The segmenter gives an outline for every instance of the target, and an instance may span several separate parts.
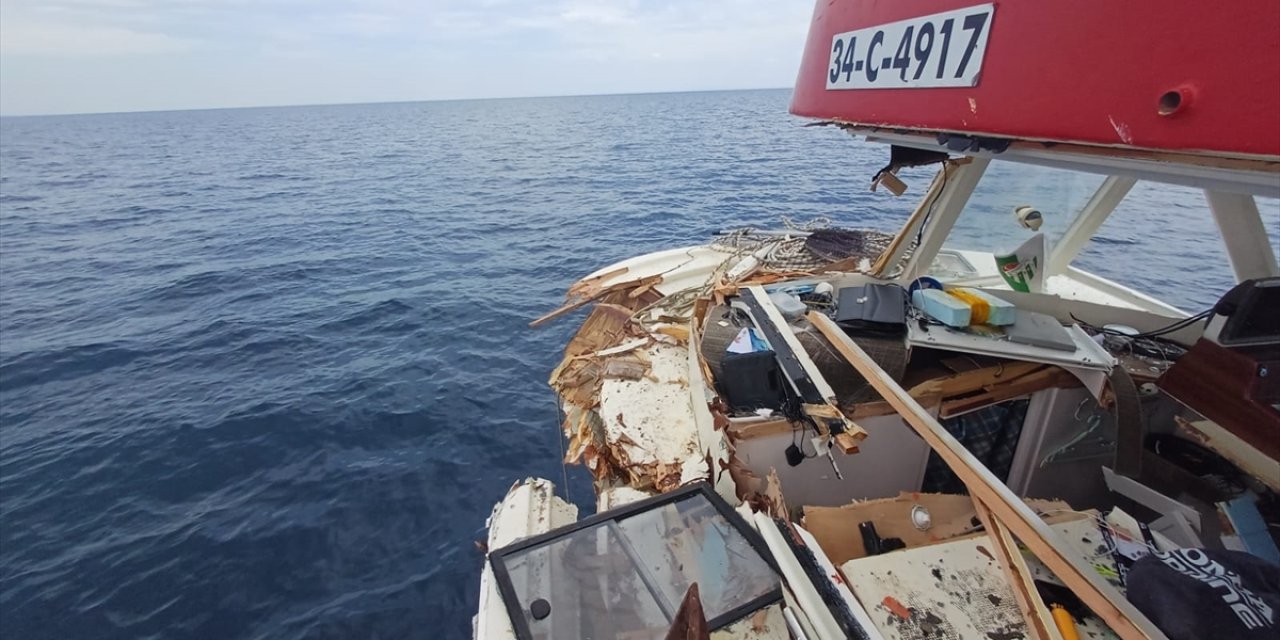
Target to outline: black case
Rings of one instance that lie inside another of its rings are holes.
[[[837,293],[837,306],[834,320],[844,328],[855,331],[885,335],[900,335],[906,332],[905,318],[906,298],[903,288],[895,285],[870,284],[861,286],[841,288]]]

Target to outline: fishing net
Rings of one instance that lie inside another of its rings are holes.
[[[757,256],[765,269],[776,271],[812,271],[841,260],[865,258],[872,264],[892,241],[893,235],[874,230],[831,228],[829,219],[819,217],[805,224],[798,224],[783,215],[782,220],[786,228],[784,232],[761,231],[750,227],[732,230],[714,239],[711,244],[717,248],[732,252]]]
[[[893,235],[873,230],[829,228],[812,231],[805,240],[804,246],[808,252],[821,259],[832,262],[855,258],[865,258],[873,262],[887,248],[893,239]]]

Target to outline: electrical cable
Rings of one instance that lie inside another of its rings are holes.
[[[906,253],[913,251],[917,248],[922,241],[923,233],[928,223],[931,218],[932,212],[937,201],[946,188],[949,163],[944,161],[941,171],[941,183],[940,187],[933,195],[918,229],[916,239]]]
[[[1080,319],[1072,313],[1069,314],[1072,319],[1078,323],[1097,332],[1129,338],[1146,338],[1157,337],[1183,329],[1201,320],[1208,319],[1215,311],[1211,308],[1194,315],[1177,321],[1166,326],[1135,334],[1129,334],[1098,326]]]

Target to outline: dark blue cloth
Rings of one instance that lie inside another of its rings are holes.
[[[1006,480],[1011,467],[1026,416],[1029,400],[1021,399],[990,406],[940,422],[946,429],[998,478]],[[931,453],[921,491],[933,493],[966,493],[965,486],[936,453]]]

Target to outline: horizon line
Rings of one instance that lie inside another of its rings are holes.
[[[663,91],[644,91],[628,92],[509,96],[461,98],[449,98],[318,103],[273,104],[213,107],[197,107],[166,109],[149,109],[90,112],[8,114],[0,114],[0,119],[81,116],[116,115],[151,113],[173,113],[203,111],[295,108],[306,107],[367,106],[380,105],[426,103],[538,99],[576,98],[654,95],[697,93],[736,92],[793,89],[789,86],[727,89],[710,89]]]

